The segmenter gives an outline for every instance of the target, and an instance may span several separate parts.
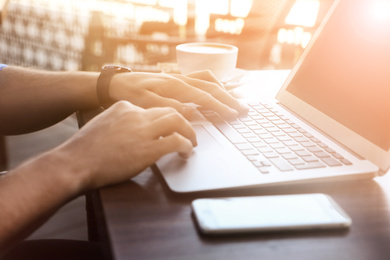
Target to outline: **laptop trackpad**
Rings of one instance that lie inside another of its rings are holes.
[[[237,151],[228,149],[232,148],[230,143],[225,139],[223,135],[213,128],[208,129],[207,126],[199,125],[192,125],[197,132],[198,145],[194,150],[192,155],[187,159],[182,158],[176,153],[169,154],[160,159],[156,164],[171,190],[178,192],[185,192],[201,190],[214,189],[222,186],[227,187],[245,181],[245,174],[236,174],[239,172],[247,173],[251,171],[246,167],[253,167],[251,163]]]

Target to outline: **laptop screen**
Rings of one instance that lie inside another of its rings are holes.
[[[378,0],[347,0],[340,3],[312,46],[286,90],[376,145],[386,151],[390,150],[390,1]]]

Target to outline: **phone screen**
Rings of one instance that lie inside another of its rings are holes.
[[[352,221],[346,214],[330,197],[324,194],[301,194],[299,195],[290,195],[268,196],[227,198],[217,199],[198,199],[193,202],[193,208],[200,227],[206,233],[218,233],[252,231],[263,231],[300,229],[348,227]]]

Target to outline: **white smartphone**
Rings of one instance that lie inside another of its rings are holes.
[[[282,195],[267,196],[241,197],[197,199],[192,202],[192,208],[196,219],[202,233],[209,234],[218,234],[269,231],[301,230],[333,228],[348,228],[352,222],[350,218],[330,196],[323,194],[314,194]]]

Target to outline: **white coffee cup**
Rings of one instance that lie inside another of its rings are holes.
[[[197,42],[199,43],[189,43],[181,44],[176,47],[176,56],[179,69],[182,74],[186,74],[203,70],[209,70],[222,82],[229,80],[231,78],[236,67],[238,51],[238,48],[232,45],[219,43]]]

